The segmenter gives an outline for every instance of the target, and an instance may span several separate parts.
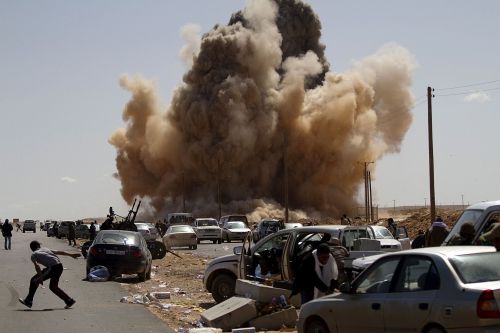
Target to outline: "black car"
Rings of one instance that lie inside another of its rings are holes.
[[[112,277],[123,274],[137,274],[140,280],[144,281],[151,278],[152,256],[142,235],[138,232],[118,230],[100,230],[88,251],[86,270],[88,274],[93,266],[101,265],[107,267]]]

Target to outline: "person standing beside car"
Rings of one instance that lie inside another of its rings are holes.
[[[480,238],[484,245],[489,243],[495,247],[497,252],[500,252],[500,223],[495,223],[489,231],[483,234]]]
[[[440,246],[444,240],[447,236],[449,232],[447,225],[445,224],[440,216],[438,216],[435,222],[433,222],[431,226],[427,231],[425,235],[425,247],[431,247]]]
[[[68,226],[68,245],[72,245],[71,244],[73,241],[73,246],[76,246],[76,239],[75,224],[73,223],[69,223]]]
[[[326,243],[321,243],[318,247],[304,258],[298,269],[294,280],[290,297],[300,293],[301,297],[301,303],[304,304],[314,299],[322,296],[329,292],[333,292],[338,283],[338,268],[329,247]]]
[[[5,250],[11,250],[11,241],[13,226],[10,224],[8,219],[5,219],[1,229],[2,229],[2,234],[4,238],[4,244]]]
[[[89,237],[91,241],[93,241],[96,235],[96,227],[95,225],[96,221],[92,222],[91,223],[91,224],[89,228]]]

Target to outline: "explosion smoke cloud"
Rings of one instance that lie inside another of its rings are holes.
[[[122,114],[128,128],[117,130],[108,141],[117,148],[117,167],[124,199],[130,203],[134,197],[147,197],[156,213],[181,210],[182,204],[181,195],[185,195],[189,210],[197,214],[217,215],[217,184],[220,183],[224,211],[249,213],[253,218],[276,215],[283,203],[283,167],[284,145],[286,141],[289,182],[289,201],[295,217],[323,213],[339,216],[353,207],[363,175],[361,161],[378,161],[386,154],[397,152],[410,124],[413,99],[410,89],[414,61],[406,49],[395,45],[386,45],[374,54],[356,63],[350,71],[340,74],[332,72],[324,56],[324,46],[319,42],[321,25],[309,6],[297,0],[254,0],[242,12],[234,14],[228,26],[218,25],[203,36],[198,53],[194,53],[192,66],[184,76],[184,83],[175,92],[169,107],[165,111],[160,105],[154,84],[140,77],[123,76],[119,83],[133,95]]]

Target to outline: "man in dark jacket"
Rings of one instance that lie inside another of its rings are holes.
[[[2,234],[4,238],[5,244],[5,250],[11,250],[11,242],[12,232],[13,228],[8,219],[5,219],[1,229],[2,229]]]
[[[73,241],[73,246],[76,246],[76,237],[75,226],[73,223],[69,223],[68,228],[68,245],[72,245],[71,244]]]
[[[304,304],[315,298],[317,298],[328,292],[332,292],[336,286],[338,277],[338,269],[334,259],[330,252],[330,247],[325,243],[321,243],[318,248],[305,256],[296,273],[292,288],[291,297],[299,293],[301,294],[301,303]]]
[[[96,227],[95,225],[96,221],[92,222],[91,223],[91,224],[89,228],[89,234],[90,240],[94,240],[94,239],[96,235]]]
[[[438,216],[435,221],[427,231],[425,237],[425,247],[441,246],[444,240],[447,236],[449,232],[447,225],[443,222],[442,218]]]

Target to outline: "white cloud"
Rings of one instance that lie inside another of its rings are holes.
[[[472,93],[466,96],[464,99],[467,102],[477,102],[481,103],[485,102],[490,101],[490,96],[484,92],[474,92],[476,93]]]
[[[62,183],[63,182],[70,183],[75,183],[77,180],[71,177],[65,176],[61,178]]]

